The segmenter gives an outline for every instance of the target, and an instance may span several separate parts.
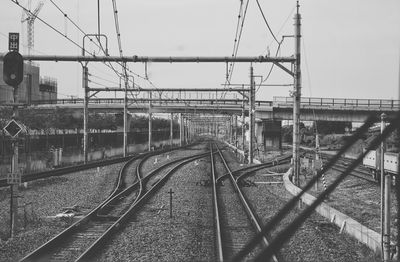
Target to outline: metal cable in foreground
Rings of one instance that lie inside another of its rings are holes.
[[[337,178],[332,183],[327,189],[328,190],[322,192],[314,202],[308,207],[290,224],[283,230],[282,230],[269,246],[264,249],[262,253],[257,256],[256,261],[263,261],[267,260],[272,257],[272,256],[276,250],[280,250],[284,243],[292,237],[297,230],[303,223],[314,211],[317,206],[322,203],[325,198],[336,189],[336,188],[349,174],[354,168],[360,164],[369,151],[375,148],[383,141],[397,128],[398,123],[392,124],[385,128],[384,132],[373,140],[364,153],[362,154],[348,166],[344,172]],[[400,120],[400,117],[397,118]]]
[[[253,249],[262,238],[266,234],[270,232],[272,228],[276,226],[295,206],[298,202],[303,194],[307,191],[314,185],[317,180],[321,178],[324,173],[328,170],[339,160],[341,155],[347,151],[358,139],[361,135],[365,133],[377,120],[377,118],[371,115],[365,122],[339,151],[323,168],[323,169],[318,172],[316,176],[314,176],[299,194],[291,199],[284,207],[280,209],[274,217],[263,227],[262,231],[245,246],[233,259],[233,261],[241,261],[245,256],[248,253]]]

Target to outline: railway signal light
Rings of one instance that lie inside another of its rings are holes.
[[[21,54],[16,51],[11,51],[6,54],[3,59],[3,78],[4,82],[11,86],[16,87],[22,82],[23,78],[23,58]]]

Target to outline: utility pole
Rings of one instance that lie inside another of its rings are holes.
[[[83,138],[83,145],[84,163],[86,164],[88,161],[88,117],[89,119],[88,110],[89,98],[88,77],[88,71],[87,62],[83,62],[82,67],[83,71],[82,76],[82,85],[84,89],[84,98],[83,127],[84,131]]]
[[[246,163],[246,157],[245,140],[246,125],[245,120],[245,103],[243,99],[242,104],[242,147],[244,156],[243,157],[243,163]]]
[[[170,129],[170,145],[172,148],[173,144],[173,113],[171,113]]]
[[[4,82],[13,88],[13,113],[12,120],[4,127],[4,131],[11,136],[13,150],[13,154],[11,164],[11,174],[7,174],[7,181],[10,186],[10,192],[11,196],[10,205],[10,237],[13,238],[16,234],[18,226],[18,202],[19,192],[18,187],[21,182],[21,174],[19,169],[18,134],[21,132],[22,128],[17,122],[18,118],[18,85],[22,82],[24,73],[24,67],[23,58],[19,52],[19,33],[9,33],[9,52],[3,57],[3,78]]]
[[[248,151],[249,159],[249,164],[253,164],[254,138],[254,102],[255,92],[254,87],[254,83],[253,66],[251,66],[250,69],[250,79],[249,106],[249,153]]]
[[[128,128],[129,130],[128,121],[128,99],[127,95],[128,89],[128,76],[126,72],[126,63],[124,63],[125,72],[124,76],[125,80],[125,84],[124,101],[124,122],[123,141],[123,156],[125,157],[127,156],[128,138]]]
[[[238,146],[238,138],[237,134],[238,122],[238,117],[235,113],[234,118],[234,144],[237,149]]]
[[[390,208],[391,180],[391,176],[389,173],[385,175],[385,157],[384,157],[386,149],[386,145],[385,141],[382,141],[380,147],[380,162],[381,184],[381,225],[383,225],[381,233],[381,240],[383,244],[383,261],[390,261]],[[386,114],[382,112],[381,117],[381,132],[382,134],[386,126]]]
[[[152,112],[151,114],[152,109],[152,105],[151,101],[152,97],[152,92],[149,92],[149,101],[148,118],[148,150],[151,151],[152,137]]]
[[[11,227],[10,229],[11,233],[10,235],[12,239],[16,235],[18,226],[18,203],[19,191],[18,187],[21,179],[21,173],[20,175],[18,160],[19,162],[18,141],[18,136],[12,139],[13,152],[11,170],[12,175],[17,179],[11,185],[11,213],[10,211],[11,219]],[[13,91],[14,104],[13,109],[13,120],[17,120],[19,115],[18,110],[18,106],[16,105],[18,101],[18,96],[17,91],[18,86],[14,86]]]
[[[294,184],[299,186],[300,160],[299,152],[300,136],[299,128],[300,124],[300,112],[301,90],[301,58],[300,54],[301,50],[300,48],[301,38],[301,33],[300,29],[301,23],[301,16],[299,13],[299,4],[297,0],[297,11],[294,18],[295,20],[295,35],[294,33],[295,41],[295,54],[294,77],[293,108],[293,168]]]
[[[179,113],[179,124],[180,128],[179,126],[180,134],[180,146],[183,146],[184,133],[183,120],[182,113]]]

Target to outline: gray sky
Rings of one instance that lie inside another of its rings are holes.
[[[374,98],[397,99],[399,86],[400,40],[400,0],[354,0],[346,1],[310,0],[301,2],[300,12],[302,16],[302,46],[303,96],[323,97]],[[214,0],[118,0],[117,4],[123,51],[125,55],[154,56],[231,56],[240,1]],[[173,88],[194,87],[219,88],[225,81],[225,64],[148,64],[148,75],[153,83],[160,88]],[[273,56],[277,47],[262,18],[255,1],[250,1],[239,48],[238,55],[260,56],[266,54],[268,49]],[[77,63],[41,62],[41,74],[58,78],[60,98],[70,95],[82,96],[81,79],[81,66]],[[280,41],[281,36],[293,34],[294,0],[259,0],[272,30]],[[36,21],[34,54],[63,55],[78,55],[82,51],[39,21]],[[87,33],[97,33],[97,0],[71,0],[67,1],[53,0],[74,21]],[[21,32],[21,8],[10,1],[1,0],[0,9],[0,52],[7,52],[8,32]],[[39,16],[76,42],[82,44],[82,34],[70,23],[65,20],[63,16],[49,0],[45,0]],[[101,31],[108,36],[110,55],[119,55],[112,6],[112,1],[101,1]],[[89,63],[89,68],[92,80],[105,85],[115,86],[118,80],[114,73],[102,64]],[[257,94],[257,100],[270,100],[274,96],[288,96],[290,87],[262,87]],[[249,83],[249,64],[236,64],[231,83]],[[266,84],[282,84],[292,83],[292,78],[278,68],[274,69]],[[281,56],[291,56],[294,52],[293,38],[284,40],[281,50]],[[270,68],[269,64],[255,64],[255,74],[266,76]],[[139,74],[144,76],[144,64],[129,64],[130,69]],[[137,80],[142,87],[152,87],[145,81]],[[26,6],[28,0],[20,0],[21,5]],[[32,7],[37,6],[38,0],[32,0]],[[88,50],[98,52],[96,48],[92,46]],[[92,83],[90,87],[99,87]]]

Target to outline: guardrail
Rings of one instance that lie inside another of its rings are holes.
[[[171,99],[158,99],[140,98],[135,99],[128,99],[128,104],[147,104],[151,101],[153,106],[162,105],[169,105],[173,104],[188,105],[237,105],[241,107],[243,100],[239,99],[177,99],[179,98]],[[45,100],[35,101],[31,103],[34,105],[43,105],[66,104],[83,104],[83,98],[79,98],[77,99],[65,99],[49,100]],[[123,104],[125,99],[121,98],[92,98],[88,100],[90,104]],[[255,106],[272,106],[272,101],[255,101]]]
[[[358,99],[336,98],[321,98],[305,97],[301,97],[301,106],[309,106],[342,107],[361,107],[376,108],[383,109],[381,108],[390,109],[396,109],[400,108],[400,100],[373,99]],[[283,104],[286,105],[293,105],[293,97],[273,97],[273,104],[278,107]]]

